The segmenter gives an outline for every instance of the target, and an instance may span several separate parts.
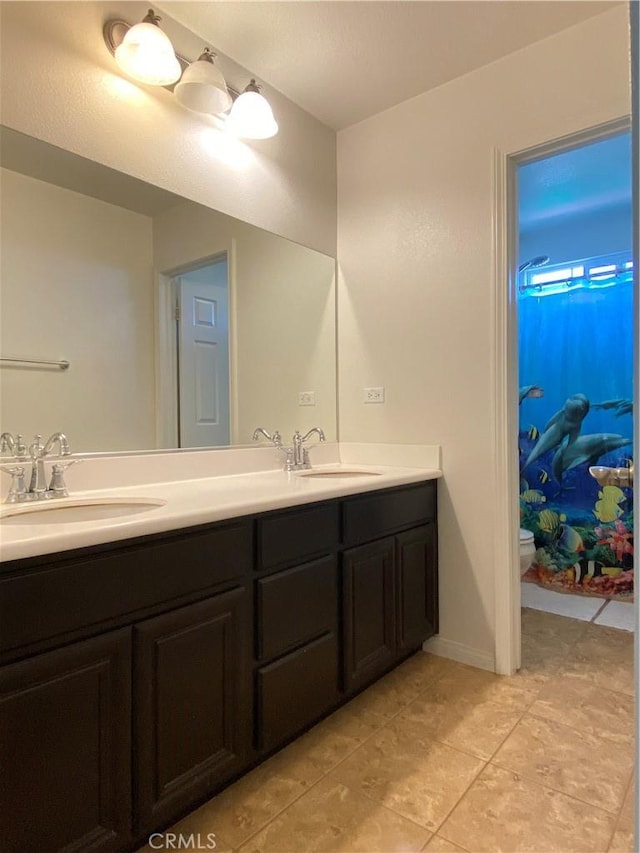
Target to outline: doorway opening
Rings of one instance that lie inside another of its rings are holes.
[[[633,291],[631,148],[630,132],[625,131],[517,165],[518,221],[517,308],[518,317],[519,417],[518,433],[522,606],[627,629],[633,628],[633,495],[631,477],[624,474],[633,465]],[[605,475],[598,468],[621,470],[620,476]]]
[[[227,258],[225,253],[206,265],[185,271],[173,278],[176,308],[178,409],[178,447],[204,447],[229,445],[230,440],[229,369],[229,303]]]
[[[231,444],[232,424],[230,381],[230,285],[227,252],[160,276],[158,307],[158,446],[186,448],[225,446]]]

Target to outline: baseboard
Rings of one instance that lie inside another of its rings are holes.
[[[495,660],[493,655],[455,641],[446,639],[439,636],[436,636],[426,641],[423,645],[423,650],[435,655],[445,657],[478,668],[492,672],[495,672]]]

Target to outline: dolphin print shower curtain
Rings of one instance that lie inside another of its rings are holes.
[[[589,473],[589,466],[628,467],[632,465],[633,407],[633,290],[631,253],[624,257],[570,263],[554,277],[553,269],[541,276],[533,272],[521,277],[518,302],[520,402],[519,415],[520,491],[521,528],[534,532],[536,549],[534,563],[523,578],[558,590],[611,598],[632,599],[634,555],[633,526],[633,490],[615,485],[601,486]]]

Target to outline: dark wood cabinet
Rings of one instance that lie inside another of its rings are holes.
[[[129,851],[312,725],[398,663],[437,630],[437,549],[435,481],[393,488],[57,554],[4,563],[0,567],[0,850],[5,851]]]
[[[437,632],[437,540],[435,522],[419,527],[396,536],[397,618],[397,634],[398,648],[400,652],[413,650]]]
[[[249,645],[251,634],[248,594],[244,588],[239,588],[137,624],[134,629],[134,736],[137,747],[136,778],[137,832],[149,831],[172,818],[192,802],[217,789],[246,764],[251,743]]]
[[[393,537],[348,550],[343,555],[344,657],[344,687],[351,692],[369,682],[389,667],[396,655],[395,576],[395,550]]]
[[[338,696],[337,674],[338,670],[338,643],[336,633],[330,632],[269,665],[257,671],[258,745],[261,752],[269,752],[304,729],[337,704]]]
[[[130,841],[131,803],[131,630],[123,629],[80,642],[3,667],[0,672],[0,849],[5,852],[77,850],[112,851],[125,849]]]

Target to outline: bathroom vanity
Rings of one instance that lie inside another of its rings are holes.
[[[419,479],[415,472],[408,483],[367,490],[358,477],[354,495],[345,486],[340,496],[313,500],[311,492],[287,507],[53,553],[43,553],[3,562],[0,578],[1,655],[0,688],[5,750],[0,804],[3,851],[72,849],[110,851],[131,849],[212,795],[396,665],[438,630],[436,479]]]

